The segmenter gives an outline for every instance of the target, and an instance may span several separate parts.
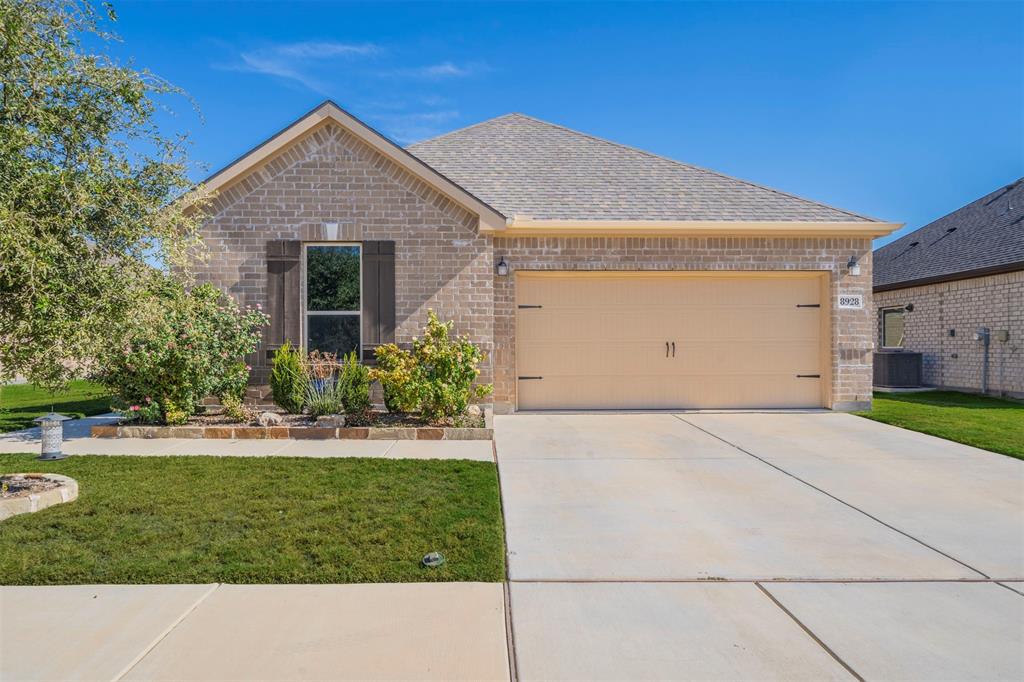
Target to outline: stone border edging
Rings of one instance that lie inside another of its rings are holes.
[[[116,425],[96,425],[91,427],[91,437],[96,438],[135,438],[236,439],[262,439],[365,440],[493,440],[493,428],[405,427],[299,427],[277,426],[266,427],[221,425],[217,426],[154,426]]]
[[[59,487],[28,495],[0,500],[0,521],[20,514],[31,513],[59,504],[74,501],[78,496],[78,483],[75,479],[59,474],[44,472],[39,472],[38,475],[51,480],[57,481],[61,484]],[[19,474],[22,475],[36,475],[36,472]]]

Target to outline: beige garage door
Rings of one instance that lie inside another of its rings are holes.
[[[827,339],[823,273],[619,273],[519,272],[516,283],[517,312],[516,359],[519,409],[760,408],[823,407],[826,375],[823,339]]]

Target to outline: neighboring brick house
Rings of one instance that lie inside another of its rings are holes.
[[[914,351],[923,353],[923,383],[938,387],[1024,397],[1024,179],[1019,179],[875,251],[874,296],[878,317],[879,348]]]
[[[254,381],[266,382],[273,351],[286,340],[325,351],[357,350],[367,362],[380,342],[411,343],[432,308],[489,352],[481,380],[495,383],[495,411],[553,408],[824,407],[846,410],[869,405],[875,320],[871,300],[871,240],[898,227],[513,113],[402,149],[328,101],[205,181],[217,195],[202,234],[211,256],[197,268],[199,280],[213,282],[247,304],[262,304],[273,318],[255,362]]]

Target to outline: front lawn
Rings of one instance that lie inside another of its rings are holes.
[[[874,393],[873,410],[856,413],[863,417],[1019,458],[1024,459],[1024,402],[949,391],[935,391],[916,393]]]
[[[31,420],[53,410],[66,416],[79,417],[106,413],[110,411],[110,399],[103,388],[91,382],[81,380],[71,382],[66,391],[55,394],[28,384],[4,385],[0,387],[0,432],[29,428],[36,425]]]
[[[349,458],[263,458],[76,456],[57,462],[39,462],[30,455],[0,455],[0,472],[58,472],[79,480],[81,496],[74,502],[11,518],[0,524],[0,583],[11,585],[114,583],[332,583],[442,581],[501,581],[504,577],[503,534],[496,469],[492,463],[457,460],[396,460]],[[424,569],[419,561],[429,551],[440,551],[448,560],[441,568]]]

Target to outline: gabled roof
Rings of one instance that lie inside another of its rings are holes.
[[[799,228],[817,227],[828,232],[887,234],[898,226],[768,188],[514,113],[479,123],[408,147],[410,152],[512,219],[511,226],[632,225],[649,227],[674,224],[710,225],[724,223],[748,223]]]
[[[880,291],[1024,269],[1024,177],[876,250],[874,256],[874,291]]]
[[[202,184],[210,191],[223,191],[283,151],[294,142],[329,122],[340,125],[370,146],[453,201],[478,215],[482,229],[505,229],[506,217],[498,211],[402,148],[328,99],[263,143],[254,148],[204,180]]]

